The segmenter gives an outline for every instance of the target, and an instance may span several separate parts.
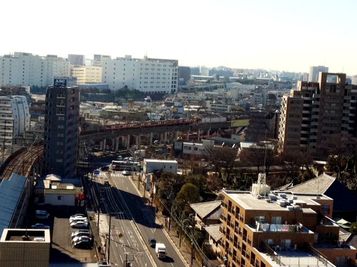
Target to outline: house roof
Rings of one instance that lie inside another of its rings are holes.
[[[201,219],[204,219],[213,212],[220,207],[221,203],[221,201],[220,200],[217,200],[213,201],[203,202],[190,204],[191,207],[195,212]]]
[[[223,235],[219,228],[220,228],[220,224],[213,224],[215,225],[211,225],[204,228],[209,235],[213,240],[217,242],[218,241],[223,237]]]
[[[319,176],[315,178],[300,184],[291,187],[286,190],[296,193],[305,193],[324,194],[334,200],[333,207],[335,213],[346,213],[357,214],[357,205],[354,204],[357,203],[357,195],[350,190],[344,185],[335,178],[324,173]]]
[[[336,179],[336,178],[331,176],[324,173],[317,177],[302,183],[294,186],[289,189],[290,191],[298,193],[310,193],[321,194],[325,194],[326,192]]]

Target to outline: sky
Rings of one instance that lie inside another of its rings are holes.
[[[357,1],[350,0],[174,0],[7,0],[0,0],[0,55],[17,52],[28,52],[39,55],[55,54],[65,57],[69,54],[83,54],[92,59],[93,54],[103,54],[118,57],[129,55],[140,58],[145,57],[178,59],[181,66],[191,66],[204,65],[209,67],[224,66],[235,68],[258,68],[302,72],[307,72],[310,65],[326,65],[334,72],[344,72],[350,75],[357,74],[357,35],[356,31],[357,21]]]

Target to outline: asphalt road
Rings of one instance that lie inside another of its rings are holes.
[[[115,266],[125,266],[125,263],[130,263],[134,266],[155,266],[154,260],[151,257],[147,247],[139,233],[135,224],[130,215],[118,190],[113,187],[104,185],[100,183],[93,183],[97,188],[95,190],[99,196],[100,208],[102,212],[108,214],[108,221],[111,230],[110,237],[110,246],[109,261]],[[111,216],[111,220],[109,220],[109,213]],[[104,229],[100,230],[102,234]]]
[[[142,199],[138,193],[130,177],[121,175],[119,171],[110,175],[109,179],[112,186],[111,189],[119,207],[123,213],[116,224],[117,225],[123,224],[125,221],[130,223],[126,223],[123,229],[123,242],[132,242],[131,246],[138,245],[138,251],[142,251],[149,252],[147,256],[150,256],[154,261],[154,263],[150,263],[146,260],[147,265],[132,265],[135,266],[167,266],[184,267],[188,265],[183,261],[166,236],[160,226],[155,224],[155,211],[153,207],[145,205]],[[154,238],[158,242],[166,244],[167,256],[165,260],[159,260],[156,255],[154,249],[149,246],[148,242],[149,238]],[[136,243],[130,238],[135,236]],[[120,254],[115,256],[120,258]],[[137,236],[139,233],[140,237]],[[130,236],[128,237],[124,238],[126,236]]]

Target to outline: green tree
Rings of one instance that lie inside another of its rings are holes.
[[[168,209],[167,212],[171,209],[172,204],[176,196],[180,189],[184,184],[184,177],[180,175],[168,173],[156,173],[155,176],[157,191],[156,197],[161,201],[158,202]]]
[[[185,183],[181,188],[176,197],[173,204],[172,211],[177,218],[181,218],[182,219],[187,217],[190,212],[190,208],[188,204],[198,202],[200,199],[200,195],[199,188],[195,185],[191,183]]]

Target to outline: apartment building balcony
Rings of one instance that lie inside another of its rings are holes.
[[[257,232],[282,233],[287,232],[292,233],[302,233],[313,234],[315,233],[304,226],[300,223],[296,224],[271,224],[267,223],[255,222],[254,224],[250,224],[249,226],[253,232]]]

